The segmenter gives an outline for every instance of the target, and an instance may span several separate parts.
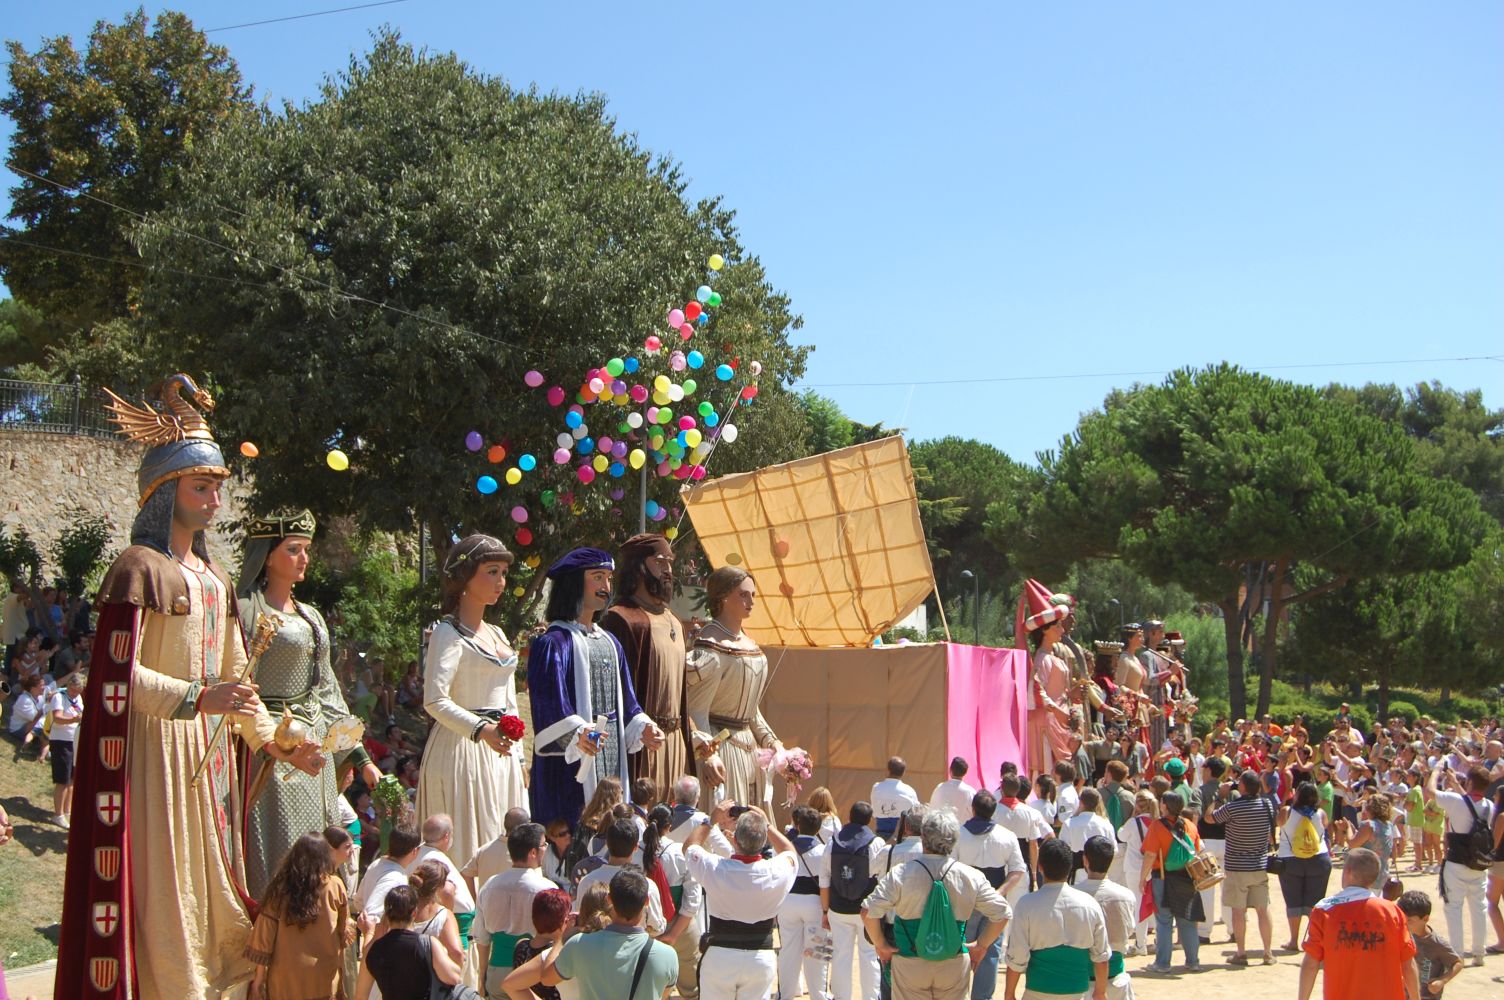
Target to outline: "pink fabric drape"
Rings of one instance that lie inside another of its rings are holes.
[[[1026,650],[1002,649],[949,643],[947,647],[947,756],[965,758],[973,767],[967,779],[977,787],[995,788],[1002,761],[1017,763],[1020,773],[1028,773],[1026,701],[1030,664]]]

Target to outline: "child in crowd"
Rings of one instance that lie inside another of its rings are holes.
[[[1412,890],[1403,893],[1397,901],[1399,907],[1406,917],[1407,925],[1416,946],[1416,955],[1422,998],[1441,997],[1445,985],[1459,974],[1464,966],[1462,960],[1448,942],[1434,933],[1428,924],[1433,903],[1424,891]]]

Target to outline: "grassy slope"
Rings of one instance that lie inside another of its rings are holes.
[[[66,832],[46,822],[51,813],[52,789],[50,768],[29,755],[17,758],[14,741],[0,742],[0,799],[15,828],[15,840],[0,848],[0,942],[0,952],[7,968],[14,969],[56,957],[57,926],[62,903],[66,841]]]

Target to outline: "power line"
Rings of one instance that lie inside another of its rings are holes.
[[[205,34],[293,21],[333,14],[394,5],[408,2],[408,0],[379,0],[379,1],[337,8],[225,26],[203,29]]]
[[[0,243],[12,243],[64,255],[104,262],[120,264],[145,270],[158,270],[202,279],[219,281],[255,287],[276,288],[273,284],[234,277],[205,274],[148,262],[139,258],[135,259],[102,255],[43,244],[13,236],[0,237]]]
[[[1010,376],[925,380],[871,381],[834,383],[799,383],[795,388],[835,388],[858,387],[950,386],[968,384],[991,384],[1109,378],[1145,377],[1167,375],[1178,369]],[[1275,365],[1242,365],[1250,370],[1263,371],[1434,363],[1488,360],[1504,363],[1504,356],[1478,356],[1355,361],[1324,363],[1299,363]]]

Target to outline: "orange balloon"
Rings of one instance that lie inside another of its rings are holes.
[[[487,452],[487,458],[492,463],[500,463],[505,460],[507,452],[505,448],[501,445],[497,444],[490,447]]]
[[[247,458],[255,458],[259,456],[259,449],[252,441],[244,441],[240,447],[240,453]]]

